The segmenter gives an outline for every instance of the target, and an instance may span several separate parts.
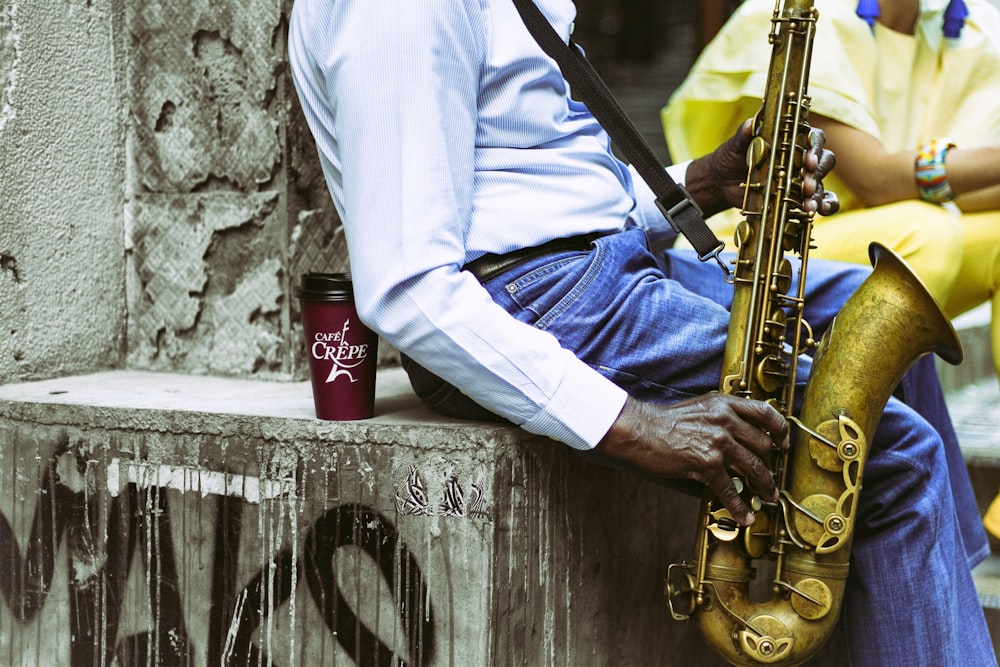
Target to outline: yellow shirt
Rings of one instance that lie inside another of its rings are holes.
[[[852,126],[880,139],[887,151],[916,150],[922,142],[944,136],[965,147],[1000,143],[1000,12],[987,0],[965,0],[970,13],[959,39],[946,39],[940,34],[944,2],[924,0],[916,35],[899,34],[876,23],[873,29],[855,14],[856,0],[816,0],[819,13],[809,81],[812,111]],[[771,54],[768,39],[774,7],[774,0],[746,0],[697,59],[690,73],[665,106],[661,116],[672,159],[679,161],[706,154],[730,137],[742,121],[759,111]],[[826,179],[827,188],[839,194],[843,211],[859,205],[834,174]]]

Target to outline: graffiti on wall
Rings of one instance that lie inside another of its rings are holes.
[[[74,451],[64,437],[48,459],[41,461],[34,509],[26,541],[19,541],[9,516],[0,513],[0,594],[18,628],[31,631],[48,601],[60,563],[66,562],[68,587],[69,661],[75,667],[150,665],[195,665],[196,655],[206,655],[209,667],[229,665],[280,665],[261,640],[260,627],[299,590],[307,593],[329,635],[356,664],[385,666],[429,663],[435,650],[434,618],[428,588],[417,559],[403,541],[390,518],[363,503],[339,503],[325,508],[314,520],[298,529],[304,537],[300,547],[285,545],[271,553],[250,578],[240,575],[249,570],[240,549],[245,533],[257,528],[246,517],[248,504],[286,493],[285,482],[265,482],[199,470],[196,482],[180,468],[113,461],[106,479],[107,494],[99,487],[96,463]],[[383,576],[405,638],[403,652],[388,645],[361,618],[338,582],[333,563],[339,551],[347,547],[361,549]],[[210,591],[191,591],[183,586],[179,563],[188,545],[175,543],[175,522],[183,520],[183,512],[171,507],[180,494],[197,490],[216,511],[208,561]],[[126,590],[131,568],[141,563],[151,618],[146,631],[125,631]],[[193,621],[207,626],[207,646],[197,648],[188,627]],[[447,506],[453,511],[466,507],[457,480]],[[194,608],[208,610],[206,618],[191,619]],[[13,632],[10,625],[0,628],[0,634]],[[191,595],[208,596],[194,604]]]

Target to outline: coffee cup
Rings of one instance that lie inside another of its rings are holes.
[[[355,306],[352,281],[350,273],[304,273],[296,295],[300,301],[300,308],[316,415],[318,419],[340,421],[365,419],[373,416],[377,359],[377,335],[359,320]]]

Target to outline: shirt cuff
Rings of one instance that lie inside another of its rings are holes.
[[[679,163],[670,165],[666,167],[666,171],[673,181],[680,185],[686,186],[686,173],[689,165],[691,164],[692,160],[687,160]]]
[[[620,414],[627,398],[627,392],[581,361],[568,364],[560,384],[544,409],[521,426],[527,431],[556,439],[578,450],[589,450],[594,448],[606,434]]]

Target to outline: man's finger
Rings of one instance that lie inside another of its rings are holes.
[[[737,475],[744,479],[751,490],[756,494],[768,500],[775,500],[777,496],[777,490],[774,477],[768,461],[748,450],[742,448],[733,455],[733,459],[729,466]]]
[[[740,525],[747,526],[753,523],[754,516],[739,494],[730,476],[724,471],[718,471],[709,482],[709,487],[720,501],[725,506]]]
[[[741,419],[752,424],[762,431],[769,435],[771,446],[781,449],[786,449],[789,445],[789,429],[787,420],[783,417],[779,411],[772,406],[762,401],[747,400],[742,398],[733,397],[731,405],[734,410]]]

